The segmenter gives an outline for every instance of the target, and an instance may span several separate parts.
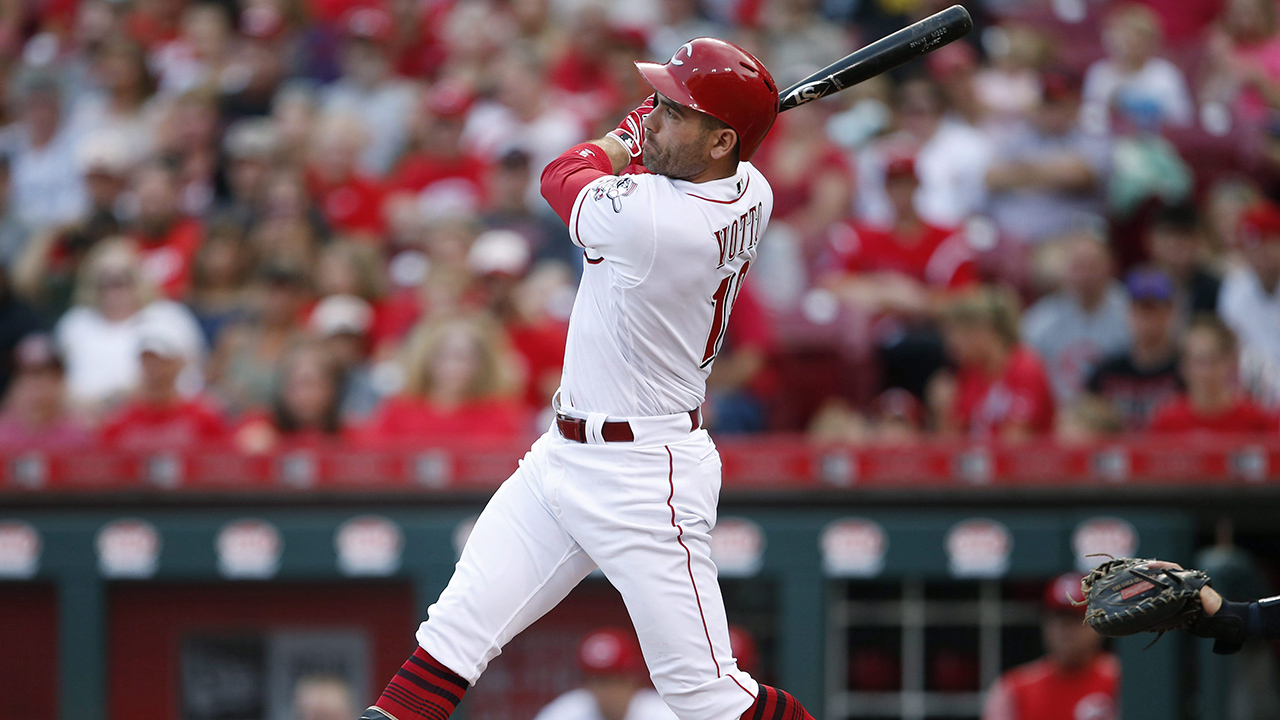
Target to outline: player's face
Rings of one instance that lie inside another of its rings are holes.
[[[704,123],[699,112],[678,104],[659,94],[657,107],[644,118],[645,136],[643,148],[645,166],[652,172],[673,178],[682,179],[695,177],[709,166],[712,159],[710,154],[711,128]]]
[[[1060,665],[1069,668],[1079,667],[1087,663],[1101,648],[1103,640],[1092,628],[1081,622],[1079,616],[1066,613],[1048,613],[1043,622],[1042,633],[1047,655]]]

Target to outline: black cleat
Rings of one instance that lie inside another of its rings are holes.
[[[397,720],[395,718],[383,710],[375,706],[371,706],[362,714],[358,720]]]

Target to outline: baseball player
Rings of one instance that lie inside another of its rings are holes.
[[[748,161],[777,117],[779,92],[767,69],[750,54],[727,42],[703,37],[682,45],[667,64],[636,63],[656,93],[604,138],[572,147],[546,167],[541,178],[541,193],[568,226],[572,242],[582,248],[586,264],[572,313],[554,424],[535,444],[479,516],[452,579],[417,631],[418,647],[363,720],[445,720],[507,641],[553,607],[597,566],[621,594],[632,619],[654,687],[679,720],[811,720],[812,716],[788,693],[759,683],[739,669],[730,649],[726,618],[709,544],[720,487],[720,462],[715,446],[700,423],[706,380],[723,338],[735,297],[755,257],[774,202],[768,182]],[[643,164],[650,173],[618,175],[630,164]]]
[[[631,632],[618,628],[600,628],[588,634],[578,647],[578,663],[584,677],[583,687],[566,692],[539,711],[533,720],[675,720],[675,716],[655,691],[647,687],[646,670],[639,646]]]

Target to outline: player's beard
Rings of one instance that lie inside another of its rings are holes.
[[[706,169],[709,163],[705,150],[707,137],[710,133],[709,129],[699,135],[696,140],[681,146],[659,146],[655,140],[648,138],[644,148],[643,158],[645,167],[651,172],[675,179],[687,179],[697,176]]]

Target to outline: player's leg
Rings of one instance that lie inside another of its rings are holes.
[[[596,566],[561,526],[542,494],[542,482],[548,472],[545,454],[539,451],[540,440],[522,462],[519,470],[499,488],[477,520],[451,580],[417,631],[419,647],[388,685],[374,707],[361,717],[385,720],[385,715],[400,720],[444,720],[451,714],[468,686],[474,683],[509,640],[560,602]]]
[[[582,484],[569,481],[561,492],[565,523],[622,595],[635,626],[656,689],[680,720],[724,720],[741,716],[748,720],[812,720],[801,705],[784,692],[759,684],[738,668],[730,647],[727,621],[715,567],[710,558],[710,530],[714,523],[720,483],[720,462],[713,445],[704,433],[684,442],[655,448],[620,449],[588,445],[566,457],[566,463],[575,467],[568,477],[588,477]],[[606,482],[611,492],[606,495],[592,491],[592,483]]]

